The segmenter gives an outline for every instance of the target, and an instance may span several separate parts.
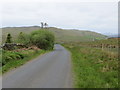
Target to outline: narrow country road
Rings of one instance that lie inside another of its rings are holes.
[[[55,50],[51,52],[45,54],[41,56],[40,56],[34,60],[33,60],[18,68],[9,72],[4,75],[3,76],[2,83],[2,87],[5,88],[71,88],[72,86],[71,70],[70,55],[68,51],[63,47],[60,45],[56,44],[55,46]]]

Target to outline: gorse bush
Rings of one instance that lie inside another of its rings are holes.
[[[36,31],[32,32],[30,36],[31,36],[30,39],[30,41],[32,45],[36,45],[37,47],[42,49],[49,50],[53,49],[54,45],[54,37],[53,33],[49,32],[51,31],[43,30],[38,30],[40,31]]]

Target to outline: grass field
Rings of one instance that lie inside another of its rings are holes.
[[[64,45],[72,54],[72,59],[74,78],[74,87],[77,88],[118,88],[119,84],[118,86],[118,53],[117,51],[113,52],[109,51],[105,49],[102,50],[101,48],[93,48],[90,46],[88,46],[88,43],[84,43],[80,44],[76,43],[71,43],[73,44],[64,44]],[[109,41],[105,40],[108,41],[104,43],[110,43],[110,41],[108,40]],[[111,43],[112,44],[116,43],[114,42],[116,41],[112,42]],[[99,44],[101,42],[100,40]],[[95,41],[94,43],[96,43]],[[90,45],[90,42],[89,43]]]

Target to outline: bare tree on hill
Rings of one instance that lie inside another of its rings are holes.
[[[45,28],[43,27],[47,28],[48,24],[43,22],[41,22],[41,28]]]
[[[46,23],[44,23],[45,28],[49,25]]]
[[[41,22],[41,28],[43,28],[44,24],[45,23]]]

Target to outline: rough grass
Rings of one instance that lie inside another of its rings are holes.
[[[39,56],[39,55],[44,53],[48,51],[42,50],[35,51],[33,50],[29,50],[25,51],[19,52],[25,55],[26,56],[22,59],[15,59],[11,60],[5,64],[2,68],[2,72],[3,74],[8,71],[14,68],[16,68],[24,64],[30,60],[31,60],[36,57]]]
[[[74,72],[74,84],[75,88],[118,88],[118,55],[115,53],[111,53],[106,51],[102,51],[101,49],[92,48],[76,45],[71,45],[71,46],[68,44],[64,44],[64,46],[70,50],[72,54],[73,74]]]
[[[2,63],[1,64],[2,61],[2,50],[0,48],[0,76],[2,73],[2,67],[1,69]]]

